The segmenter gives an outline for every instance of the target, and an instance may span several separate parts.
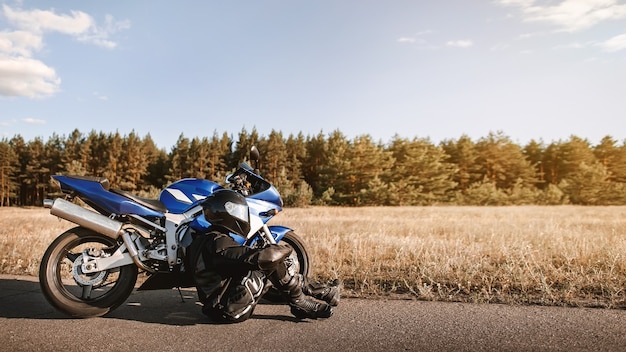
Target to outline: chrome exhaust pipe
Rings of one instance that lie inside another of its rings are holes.
[[[149,267],[139,259],[139,253],[136,247],[133,242],[129,232],[123,231],[122,238],[130,256],[135,264],[140,268],[148,272],[153,273],[156,271]]]
[[[107,236],[113,239],[117,239],[122,234],[122,239],[134,263],[140,268],[146,271],[153,273],[155,270],[144,264],[139,258],[139,253],[128,232],[122,231],[123,223],[109,218],[103,215],[74,204],[61,198],[58,198],[53,201],[49,199],[44,200],[44,207],[50,209],[50,214],[64,219]]]
[[[61,198],[58,198],[53,201],[48,199],[44,201],[44,207],[50,208],[50,214],[74,223],[102,234],[114,239],[118,238],[122,229],[123,223],[109,218],[101,214],[89,210],[65,200]]]

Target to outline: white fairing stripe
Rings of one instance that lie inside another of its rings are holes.
[[[250,223],[251,227],[250,231],[247,236],[247,239],[250,239],[255,234],[262,228],[264,224],[261,218],[257,216],[251,215],[250,218]]]
[[[173,196],[176,200],[186,203],[190,204],[193,203],[191,199],[190,199],[181,191],[177,189],[164,189]]]
[[[194,199],[197,200],[201,200],[207,198],[207,196],[198,194],[193,194]]]

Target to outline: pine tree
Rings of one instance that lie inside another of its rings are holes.
[[[239,138],[235,145],[235,149],[232,154],[231,166],[234,170],[240,162],[249,162],[249,154],[252,146],[258,146],[260,139],[256,128],[253,128],[252,132],[248,134],[244,127],[239,134]]]
[[[18,166],[18,158],[9,142],[5,138],[0,141],[0,207],[12,205],[16,198],[16,191],[18,187],[15,177]]]
[[[26,167],[31,157],[28,150],[28,145],[20,135],[17,135],[8,142],[15,154],[16,160],[13,177],[16,184],[16,199],[14,205],[22,206],[27,205],[28,191],[32,181],[28,179]]]
[[[143,142],[136,134],[133,129],[129,135],[124,137],[122,141],[122,149],[123,151],[120,156],[120,170],[118,186],[121,189],[135,193],[143,188],[143,179],[147,172],[148,156]]]
[[[304,179],[303,170],[303,166],[307,156],[307,152],[304,135],[300,132],[296,137],[290,134],[285,143],[286,151],[285,175],[294,192],[293,201],[289,204],[300,207],[307,206],[311,204],[313,196],[313,192],[312,188]]]
[[[89,160],[91,153],[91,145],[92,139],[85,138],[79,130],[76,129],[71,132],[69,136],[63,140],[63,159],[62,161],[64,168],[69,169],[70,163],[75,165],[71,168],[74,170],[81,170],[82,175],[86,174],[89,169]],[[71,174],[75,174],[73,171]]]
[[[108,134],[105,140],[106,149],[105,150],[105,159],[104,157],[105,165],[103,175],[105,177],[109,180],[112,187],[120,188],[123,181],[122,176],[124,172],[122,160],[124,153],[123,145],[124,141],[117,130],[114,134]]]
[[[352,205],[364,205],[365,201],[362,196],[364,192],[367,192],[371,181],[378,177],[385,179],[389,178],[388,174],[391,169],[393,162],[391,153],[385,150],[382,144],[374,142],[370,135],[362,135],[355,138],[350,145],[347,155],[346,175],[349,182],[349,197]]]
[[[608,170],[608,180],[611,182],[619,182],[626,183],[626,143],[621,146],[617,146],[617,142],[611,136],[605,136],[598,145],[593,148],[593,152],[598,161]]]
[[[562,143],[561,141],[550,143],[545,149],[543,153],[542,164],[542,168],[544,172],[543,176],[546,182],[550,185],[556,186],[560,181],[563,177],[563,171],[564,167],[560,152]]]
[[[96,133],[93,129],[88,135],[86,143],[90,146],[89,150],[82,149],[85,153],[89,153],[87,160],[87,175],[96,176],[104,177],[107,170],[108,160],[109,155],[107,151],[110,145],[108,136],[102,132]]]
[[[472,183],[483,181],[478,162],[477,164],[478,155],[475,144],[467,135],[463,135],[457,140],[447,140],[442,142],[441,146],[448,157],[446,158],[445,162],[455,165],[456,171],[453,176],[452,180],[457,184],[456,189],[462,192],[468,189]]]
[[[313,191],[313,197],[319,199],[326,190],[322,184],[322,180],[320,176],[327,161],[326,148],[326,140],[324,134],[321,132],[313,137],[308,136],[305,143],[306,155],[303,160],[301,169],[303,176],[305,182],[310,185]]]
[[[576,136],[571,136],[567,142],[561,144],[559,148],[559,157],[562,162],[561,176],[560,179],[566,178],[570,178],[581,171],[581,164],[584,164],[588,166],[594,165],[597,161],[590,144],[587,140],[581,138]]]
[[[200,139],[196,137],[191,140],[189,151],[189,163],[190,167],[189,174],[192,177],[202,179],[206,179],[210,177],[210,173],[209,162],[211,154],[211,147],[208,138],[204,137]]]
[[[326,190],[332,187],[334,190],[332,198],[332,204],[342,205],[355,204],[356,200],[352,198],[353,194],[352,187],[354,183],[354,176],[351,172],[349,154],[350,144],[346,137],[340,131],[336,130],[329,135],[325,145],[324,152],[325,159],[319,170],[320,174],[319,176],[320,188]]]
[[[263,177],[267,179],[278,187],[282,187],[287,179],[285,171],[287,159],[287,149],[281,132],[279,132],[272,130],[268,138],[260,141],[258,147],[263,160],[261,171]]]
[[[590,205],[595,205],[606,204],[606,199],[611,197],[611,185],[608,179],[608,173],[606,169],[602,164],[598,162],[588,165],[583,161],[578,167],[577,171],[569,174],[568,177],[563,179],[559,185],[568,196],[571,202],[575,204]]]
[[[494,184],[498,189],[505,190],[510,189],[521,180],[521,184],[525,186],[532,186],[536,183],[535,170],[522,151],[519,145],[514,144],[508,137],[499,132],[497,134],[491,133],[486,137],[480,139],[476,145],[476,149],[478,154],[476,161],[481,167],[480,172],[484,179]]]
[[[149,134],[144,139],[144,149],[147,155],[148,165],[146,165],[146,174],[144,177],[144,192],[149,192],[152,190],[158,194],[157,190],[161,190],[167,183],[167,176],[171,168],[172,168],[170,160],[165,150],[157,148]]]
[[[208,162],[207,165],[207,173],[208,171],[207,179],[213,180],[218,182],[222,182],[230,171],[228,164],[231,157],[231,153],[232,141],[228,134],[223,133],[221,139],[218,135],[216,131],[215,131],[210,141]]]
[[[534,168],[537,181],[534,185],[539,188],[543,188],[545,184],[545,174],[543,161],[544,155],[544,145],[542,141],[536,141],[533,139],[525,146],[522,151],[526,158]]]
[[[22,194],[23,200],[22,204],[31,206],[34,205],[39,204],[43,201],[45,188],[47,186],[49,177],[49,169],[45,167],[44,163],[45,157],[45,148],[42,139],[38,137],[27,144],[27,149],[26,154],[28,155],[25,167],[23,186],[22,190],[24,193]]]
[[[304,135],[301,133],[294,137],[291,133],[285,142],[286,152],[286,170],[289,179],[297,183],[303,179],[303,164],[307,156],[307,152]]]
[[[46,170],[42,177],[38,186],[41,190],[42,197],[41,202],[45,198],[50,198],[49,193],[59,191],[51,182],[51,176],[57,174],[62,173],[67,171],[65,160],[65,140],[60,137],[55,133],[51,138],[49,138],[44,147],[43,166]]]
[[[455,165],[446,162],[449,158],[441,146],[435,146],[429,139],[415,139],[411,141],[395,136],[389,148],[394,161],[390,174],[390,184],[396,187],[402,194],[398,196],[399,204],[422,205],[451,201],[453,191],[457,184],[453,180],[457,170]]]
[[[171,162],[170,170],[167,177],[168,181],[173,182],[185,178],[190,177],[189,171],[190,169],[189,161],[190,145],[189,139],[185,137],[182,133],[178,139],[176,145],[172,149],[170,153],[170,164]]]

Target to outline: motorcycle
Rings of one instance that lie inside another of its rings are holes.
[[[161,191],[158,199],[143,198],[122,190],[111,188],[108,180],[102,177],[53,175],[52,180],[58,184],[65,197],[44,200],[44,207],[50,209],[50,214],[79,225],[68,230],[57,237],[46,250],[40,265],[39,280],[43,295],[53,307],[72,317],[85,318],[105,315],[120,306],[130,295],[137,284],[140,271],[148,276],[137,290],[146,290],[194,287],[193,270],[185,260],[186,251],[195,235],[203,233],[210,225],[203,216],[202,202],[209,194],[226,187],[205,179],[188,178],[174,182]],[[282,210],[283,202],[276,188],[258,174],[259,153],[256,147],[250,149],[250,159],[255,165],[254,169],[247,163],[241,163],[236,171],[227,177],[226,186],[244,195],[249,206],[251,229],[246,237],[230,234],[239,244],[259,248],[276,243],[290,246],[294,249],[287,261],[292,270],[306,276],[309,270],[309,257],[301,239],[292,229],[282,226],[268,226],[268,222]],[[271,288],[268,296],[278,300],[278,292]],[[75,199],[80,199],[87,207],[75,204]]]

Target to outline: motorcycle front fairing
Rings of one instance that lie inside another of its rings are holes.
[[[248,204],[250,213],[251,230],[247,237],[231,234],[230,235],[235,241],[242,245],[254,245],[262,236],[261,232],[269,221],[282,210],[283,202],[277,189],[267,181],[257,174],[253,170],[248,164],[242,163],[234,175],[246,174],[245,178],[250,184],[251,194],[246,195],[246,200]],[[182,212],[201,204],[206,196],[224,187],[211,181],[195,179],[185,179],[176,182],[166,188],[161,194],[159,200],[165,204],[170,212]],[[189,227],[197,233],[204,233],[211,225],[202,214],[195,218],[189,223]],[[290,229],[280,226],[270,226],[269,231],[275,242],[279,242]],[[179,241],[184,245],[190,243],[189,234],[185,233]]]
[[[246,197],[251,208],[260,209],[259,213],[268,212],[266,211],[275,210],[277,214],[278,212],[282,211],[283,203],[282,199],[276,188],[274,186],[270,186],[270,187],[260,193],[256,193]],[[265,223],[272,217],[269,217]]]

